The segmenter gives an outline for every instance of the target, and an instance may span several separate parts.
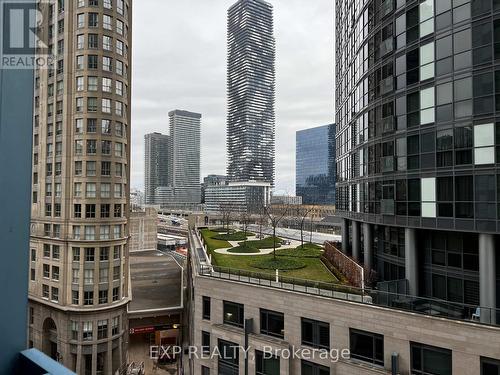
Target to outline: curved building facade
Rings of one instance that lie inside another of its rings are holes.
[[[130,140],[131,0],[79,0],[41,3],[42,23],[41,32],[46,33],[55,57],[54,66],[36,71],[33,167],[33,193],[30,255],[29,318],[29,344],[39,349],[79,374],[114,374],[126,361],[127,306],[129,299],[128,243]]]
[[[457,305],[458,314],[466,315],[481,306],[481,320],[491,322],[498,318],[496,310],[500,301],[500,257],[495,254],[500,226],[500,175],[498,170],[500,159],[500,71],[497,66],[500,60],[500,8],[496,1],[461,1],[441,0],[410,1],[396,0],[338,1],[336,19],[336,83],[337,213],[344,218],[343,250],[376,272],[378,281],[387,285],[392,282],[408,294],[451,302]]]

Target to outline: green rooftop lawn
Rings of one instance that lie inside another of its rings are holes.
[[[268,237],[263,239],[257,240],[246,241],[246,246],[254,247],[260,249],[272,249],[273,247],[273,239],[272,237]],[[275,240],[276,248],[279,248],[281,245],[282,239],[278,238],[280,237],[275,237]],[[243,241],[238,244],[243,245]]]
[[[280,271],[280,275],[294,278],[326,282],[338,283],[338,279],[332,274],[320,260],[320,247],[316,245],[305,244],[304,249],[299,248],[295,249],[277,249],[276,254],[278,259],[287,264],[299,262],[305,265],[301,268],[297,269]],[[208,250],[212,257],[213,264],[217,266],[266,274],[275,275],[275,269],[265,269],[256,267],[260,262],[268,263],[272,262],[274,258],[272,253],[267,255],[234,255],[218,254],[212,250],[220,248],[227,248],[232,246],[226,241],[216,240],[211,238],[219,233],[206,229],[202,229],[201,232],[204,239],[207,244]],[[269,237],[265,239],[257,241],[246,241],[248,247],[256,246],[254,243],[271,245],[272,249],[272,238]],[[299,256],[302,251],[305,256]]]

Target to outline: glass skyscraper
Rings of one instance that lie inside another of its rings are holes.
[[[455,314],[467,316],[469,309],[479,307],[481,321],[494,324],[500,289],[500,264],[495,250],[500,228],[500,175],[498,171],[500,159],[500,73],[498,69],[500,34],[500,9],[496,0],[468,1],[430,0],[420,1],[337,1],[336,34],[337,211],[344,219],[343,250],[377,271],[379,282],[405,286],[408,294],[457,303]]]
[[[228,27],[227,31],[228,49],[227,84],[228,98],[227,137],[228,164],[227,174],[230,181],[247,181],[252,180],[266,182],[274,184],[275,164],[275,113],[274,109],[275,93],[275,42],[273,32],[273,9],[272,5],[262,0],[239,0],[228,11]]]
[[[335,124],[327,125],[299,131],[296,134],[296,195],[302,197],[302,204],[335,205]]]

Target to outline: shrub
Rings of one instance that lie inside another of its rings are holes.
[[[253,263],[252,266],[257,268],[264,269],[273,270],[277,269],[282,270],[291,270],[300,269],[306,267],[305,263],[298,260],[286,258],[275,258],[268,259],[270,258],[266,259],[259,260]]]
[[[234,247],[230,249],[227,250],[228,253],[238,253],[242,254],[243,253],[248,254],[246,253],[251,254],[260,253],[260,250],[256,248],[248,246],[240,245],[241,246]]]
[[[211,238],[213,238],[218,240],[231,241],[242,241],[247,239],[247,237],[253,235],[253,233],[249,232],[243,233],[245,232],[233,232],[235,233],[223,234],[217,234]]]

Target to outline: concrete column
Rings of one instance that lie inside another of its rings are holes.
[[[480,305],[482,308],[480,312],[480,318],[481,322],[494,324],[496,320],[496,315],[495,310],[490,310],[489,308],[496,309],[496,270],[495,247],[495,237],[491,234],[479,234],[479,266],[480,288]]]
[[[373,258],[373,241],[372,228],[371,224],[367,223],[364,223],[363,226],[364,248],[364,265],[366,269],[372,270],[373,268],[372,260]]]
[[[342,232],[342,251],[345,255],[346,254],[348,253],[349,245],[349,220],[345,219],[343,219]]]
[[[405,228],[405,276],[408,281],[409,287],[408,294],[418,296],[418,264],[417,245],[416,230],[412,228]]]
[[[355,261],[359,261],[360,255],[360,247],[361,241],[360,234],[360,222],[356,221],[352,221],[352,256]]]

